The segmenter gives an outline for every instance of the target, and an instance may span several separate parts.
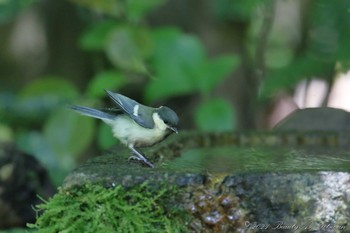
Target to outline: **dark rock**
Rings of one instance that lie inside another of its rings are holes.
[[[331,108],[325,107],[323,108],[309,108],[297,110],[295,111],[285,118],[275,126],[274,130],[283,130],[306,131],[329,131],[333,130],[340,131],[350,131],[350,113],[341,109]]]
[[[314,229],[319,229],[322,225],[327,223],[339,228],[346,226],[350,216],[348,210],[350,194],[350,173],[346,172],[318,172],[316,173],[305,173],[285,174],[277,173],[234,175],[226,177],[222,183],[222,191],[230,193],[236,193],[241,200],[240,204],[248,208],[252,217],[251,221],[262,223],[279,224],[279,223],[290,226],[294,224],[300,227],[311,223]],[[239,193],[235,192],[238,188]]]
[[[47,198],[53,194],[55,190],[49,179],[47,172],[34,157],[19,151],[13,144],[3,143],[0,146],[0,228],[4,228],[20,226],[25,226],[26,223],[34,221],[36,216],[33,206],[41,202],[37,195],[39,195],[44,198]]]

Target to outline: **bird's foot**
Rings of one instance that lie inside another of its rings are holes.
[[[137,150],[132,146],[129,146],[129,147],[133,153],[134,154],[130,157],[129,158],[129,162],[131,158],[132,159],[135,159],[139,161],[141,161],[148,166],[152,168],[156,167],[155,166],[147,160],[145,156],[144,157],[143,153]]]
[[[131,156],[128,158],[129,163],[131,160],[135,160],[143,162],[143,163],[152,168],[156,167],[144,157],[143,156],[141,157],[136,154]]]

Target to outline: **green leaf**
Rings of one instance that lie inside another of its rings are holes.
[[[94,97],[99,98],[105,96],[105,91],[103,90],[107,89],[110,90],[110,89],[115,91],[119,89],[124,85],[125,85],[127,81],[123,75],[119,72],[115,70],[110,70],[108,71],[104,71],[100,73],[97,74],[89,83],[87,90],[87,95],[90,97]]]
[[[189,35],[183,34],[176,29],[170,28],[164,28],[155,31],[153,35],[155,47],[153,59],[152,61],[155,68],[156,78],[152,79],[146,88],[145,93],[146,100],[150,102],[155,100],[189,93],[197,91],[207,94],[213,90],[214,87],[239,65],[239,58],[236,56],[223,56],[213,59],[207,59],[205,52],[201,43],[197,38]]]
[[[38,132],[32,131],[23,131],[17,136],[16,141],[17,146],[23,151],[36,157],[44,166],[48,171],[52,180],[53,180],[55,185],[61,185],[64,178],[67,174],[74,166],[74,157],[68,158],[68,162],[60,159],[51,146],[48,142],[47,138],[42,134]]]
[[[269,48],[266,52],[266,66],[270,68],[281,68],[286,66],[292,61],[293,57],[293,49],[287,46],[290,46],[288,45],[282,45],[278,46],[269,46]]]
[[[71,1],[84,7],[87,7],[92,10],[96,12],[116,17],[119,17],[125,14],[125,10],[123,6],[125,4],[121,1],[115,0],[97,0],[99,1],[93,0],[71,0]]]
[[[38,79],[27,85],[22,89],[14,106],[13,107],[13,113],[20,113],[20,118],[25,116],[26,120],[34,120],[36,119],[40,121],[56,108],[65,104],[77,98],[79,94],[76,88],[73,84],[66,80],[54,77],[47,77]]]
[[[25,152],[33,155],[46,167],[50,167],[50,168],[54,167],[57,163],[57,159],[54,155],[50,147],[47,142],[47,140],[41,133],[34,131],[28,131],[24,130],[26,131],[22,131],[17,135],[16,142],[18,146],[21,150]]]
[[[78,96],[78,92],[75,86],[70,82],[61,78],[57,77],[44,77],[37,79],[28,85],[27,85],[21,90],[20,94],[20,98],[26,98],[24,99],[33,98],[38,98],[36,97],[45,98],[56,98],[73,99]]]
[[[113,135],[113,134],[111,129],[112,128],[105,124],[100,124],[99,128],[98,129],[98,136],[97,140],[98,144],[101,149],[107,149],[116,144],[117,140]]]
[[[314,76],[317,76],[321,78],[329,76],[333,73],[334,69],[334,64],[318,60],[308,56],[304,55],[305,56],[300,56],[293,62],[289,65],[285,67],[277,69],[272,70],[268,73],[263,81],[260,92],[260,97],[264,99],[269,97],[278,91],[292,87],[300,81],[304,79],[310,78]]]
[[[139,21],[148,13],[165,2],[164,0],[146,0],[148,1],[142,0],[130,0],[126,1],[126,10],[129,21],[135,22]]]
[[[13,17],[14,17],[25,8],[38,1],[36,0],[0,0],[0,22],[7,21]]]
[[[145,91],[145,98],[148,103],[152,102],[156,100],[169,98],[170,97],[177,96],[190,93],[194,91],[196,91],[195,90],[194,86],[189,84],[187,81],[178,76],[178,78],[176,77],[170,78],[164,79],[166,78],[155,78],[147,84]]]
[[[115,21],[111,21],[107,20],[109,21],[102,21],[102,22],[95,25],[94,25],[86,31],[83,34],[80,40],[80,47],[83,49],[87,50],[96,51],[103,50],[107,41],[108,36],[109,34],[117,25]]]
[[[197,126],[200,130],[207,131],[224,131],[233,130],[235,127],[235,114],[230,104],[226,101],[222,99],[213,99],[203,103],[196,109],[195,116],[195,122]]]
[[[65,159],[70,160],[64,156],[70,156],[77,155],[85,150],[89,145],[91,143],[94,136],[94,119],[87,117],[82,116],[78,114],[67,109],[60,109],[54,114],[50,117],[44,127],[44,134],[49,143],[57,155],[58,154],[63,160]]]
[[[12,129],[8,126],[0,123],[0,143],[7,142],[12,142],[14,138],[14,133]]]
[[[211,2],[213,11],[218,17],[219,18],[224,20],[245,21],[249,21],[251,18],[252,12],[253,14],[256,10],[258,5],[265,1],[259,0],[248,0],[250,1],[242,0],[234,0],[236,1],[228,0],[217,0]]]
[[[114,66],[127,70],[139,73],[147,73],[146,64],[145,66],[144,60],[149,54],[152,49],[152,44],[149,36],[148,31],[143,28],[133,28],[124,26],[113,30],[110,34],[106,44],[105,49],[107,56]]]
[[[164,28],[154,31],[153,38],[155,47],[152,62],[155,69],[155,74],[156,78],[150,80],[146,88],[145,93],[146,100],[150,102],[159,99],[189,93],[197,90],[195,76],[199,67],[205,59],[205,53],[202,45],[198,39],[192,36],[183,34],[176,29],[170,28]]]
[[[240,61],[238,56],[230,55],[226,55],[228,56],[223,56],[203,62],[199,67],[196,77],[196,85],[199,90],[204,94],[208,94],[224,79],[238,67]]]

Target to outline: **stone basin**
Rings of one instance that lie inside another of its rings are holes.
[[[121,146],[106,155],[97,157],[76,168],[64,181],[63,188],[68,189],[73,186],[80,185],[87,181],[103,183],[107,186],[114,184],[121,184],[127,187],[137,184],[146,180],[159,180],[165,174],[169,182],[174,182],[179,186],[200,182],[196,176],[223,176],[232,174],[257,173],[303,173],[307,172],[314,173],[318,171],[350,171],[350,134],[343,132],[315,132],[298,133],[294,132],[262,132],[207,134],[187,132],[172,136],[165,142],[154,147],[142,150],[152,162],[156,165],[156,169],[151,169],[136,161],[127,161],[130,154],[129,150]],[[170,179],[169,175],[180,177],[181,182]],[[183,176],[188,176],[188,182]]]
[[[304,133],[292,132],[256,132],[209,134],[187,132],[173,136],[163,143],[153,148],[149,148],[143,151],[157,167],[153,170],[136,162],[128,162],[129,151],[123,147],[110,153],[93,159],[74,170],[64,181],[63,190],[67,191],[91,183],[111,188],[120,185],[130,188],[146,182],[152,186],[162,184],[178,187],[182,196],[177,200],[175,206],[184,210],[190,217],[185,224],[188,232],[314,232],[344,232],[350,229],[348,225],[350,218],[350,149],[350,134],[343,132],[319,132],[313,131]],[[173,203],[167,207],[168,212],[174,207]]]

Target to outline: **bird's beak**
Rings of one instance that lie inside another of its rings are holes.
[[[168,126],[169,130],[170,129],[177,134],[178,134],[178,131],[176,127]]]

